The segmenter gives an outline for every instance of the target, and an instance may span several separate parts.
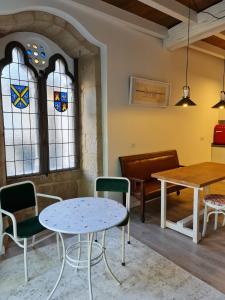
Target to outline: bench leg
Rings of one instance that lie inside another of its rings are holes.
[[[180,191],[178,191],[180,190],[176,191],[177,196],[181,195],[180,194]]]
[[[145,202],[143,198],[141,200],[141,220],[144,224],[145,220]]]

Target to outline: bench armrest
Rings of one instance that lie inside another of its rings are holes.
[[[129,179],[131,182],[135,182],[142,183],[148,182],[148,180],[137,178],[133,177],[129,177]]]
[[[135,195],[135,191],[137,190],[137,184],[139,184],[140,190],[140,194],[142,199],[144,196],[144,184],[149,181],[147,180],[131,177],[129,177],[129,178],[131,182],[131,194],[134,195]]]

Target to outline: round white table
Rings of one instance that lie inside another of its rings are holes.
[[[120,282],[112,272],[108,264],[105,252],[105,234],[106,230],[116,226],[123,222],[127,216],[127,209],[119,203],[111,199],[96,197],[85,197],[81,198],[76,198],[62,201],[51,205],[46,208],[40,213],[39,218],[40,223],[46,228],[59,233],[62,244],[63,253],[60,273],[55,285],[47,299],[50,299],[57,287],[62,275],[66,261],[71,266],[78,269],[84,268],[88,268],[89,298],[93,300],[91,277],[91,267],[103,259],[107,268],[114,279],[120,284]],[[78,234],[78,242],[71,245],[66,248],[63,239],[62,233],[69,234]],[[88,249],[88,256],[86,260],[80,260],[80,253],[81,245],[85,245]],[[93,233],[103,231],[102,239],[102,243],[93,240]],[[99,250],[98,254],[93,259],[92,254],[92,248],[93,246]],[[75,260],[71,255],[74,251],[74,249],[78,249],[78,256]],[[81,242],[80,235],[83,234],[88,234],[87,240]]]

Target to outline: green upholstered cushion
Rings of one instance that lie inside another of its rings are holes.
[[[46,229],[46,228],[41,225],[39,221],[38,216],[32,218],[30,218],[23,221],[17,223],[17,233],[18,237],[23,238],[27,238],[32,236]],[[8,233],[13,235],[13,229],[12,225],[8,227],[7,227],[5,231]]]
[[[24,183],[18,184],[13,186],[5,187],[1,190],[0,194],[1,208],[12,213],[29,207],[35,206],[35,197],[34,188],[31,182],[24,182]]]
[[[127,193],[128,191],[128,181],[123,179],[104,178],[98,178],[96,182],[96,191],[105,191],[120,192]]]

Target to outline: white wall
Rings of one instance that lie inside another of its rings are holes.
[[[105,144],[105,153],[108,158],[108,169],[111,176],[119,173],[118,156],[176,148],[178,152],[181,163],[186,164],[210,160],[210,144],[212,140],[213,127],[218,121],[218,111],[210,108],[217,100],[221,86],[221,80],[223,69],[223,61],[194,51],[190,51],[189,84],[191,88],[191,96],[198,106],[185,109],[173,106],[182,95],[182,89],[185,77],[185,49],[174,52],[169,52],[163,48],[160,40],[131,30],[102,18],[75,6],[69,1],[58,0],[54,1],[34,0],[30,1],[24,0],[19,1],[15,0],[5,2],[1,0],[0,5],[1,14],[34,9],[45,10],[65,18],[76,26],[90,40],[99,45],[103,44],[107,45],[107,60],[104,62],[104,51],[102,51],[104,65],[108,72],[103,74],[102,83],[105,92],[107,86],[107,105],[103,104],[104,108],[107,113],[104,126],[106,142],[108,138],[108,148]],[[169,107],[165,109],[155,109],[144,106],[128,106],[128,81],[129,75],[135,75],[162,81],[169,81],[171,85],[171,94]],[[105,95],[103,91],[103,101],[106,101]]]

